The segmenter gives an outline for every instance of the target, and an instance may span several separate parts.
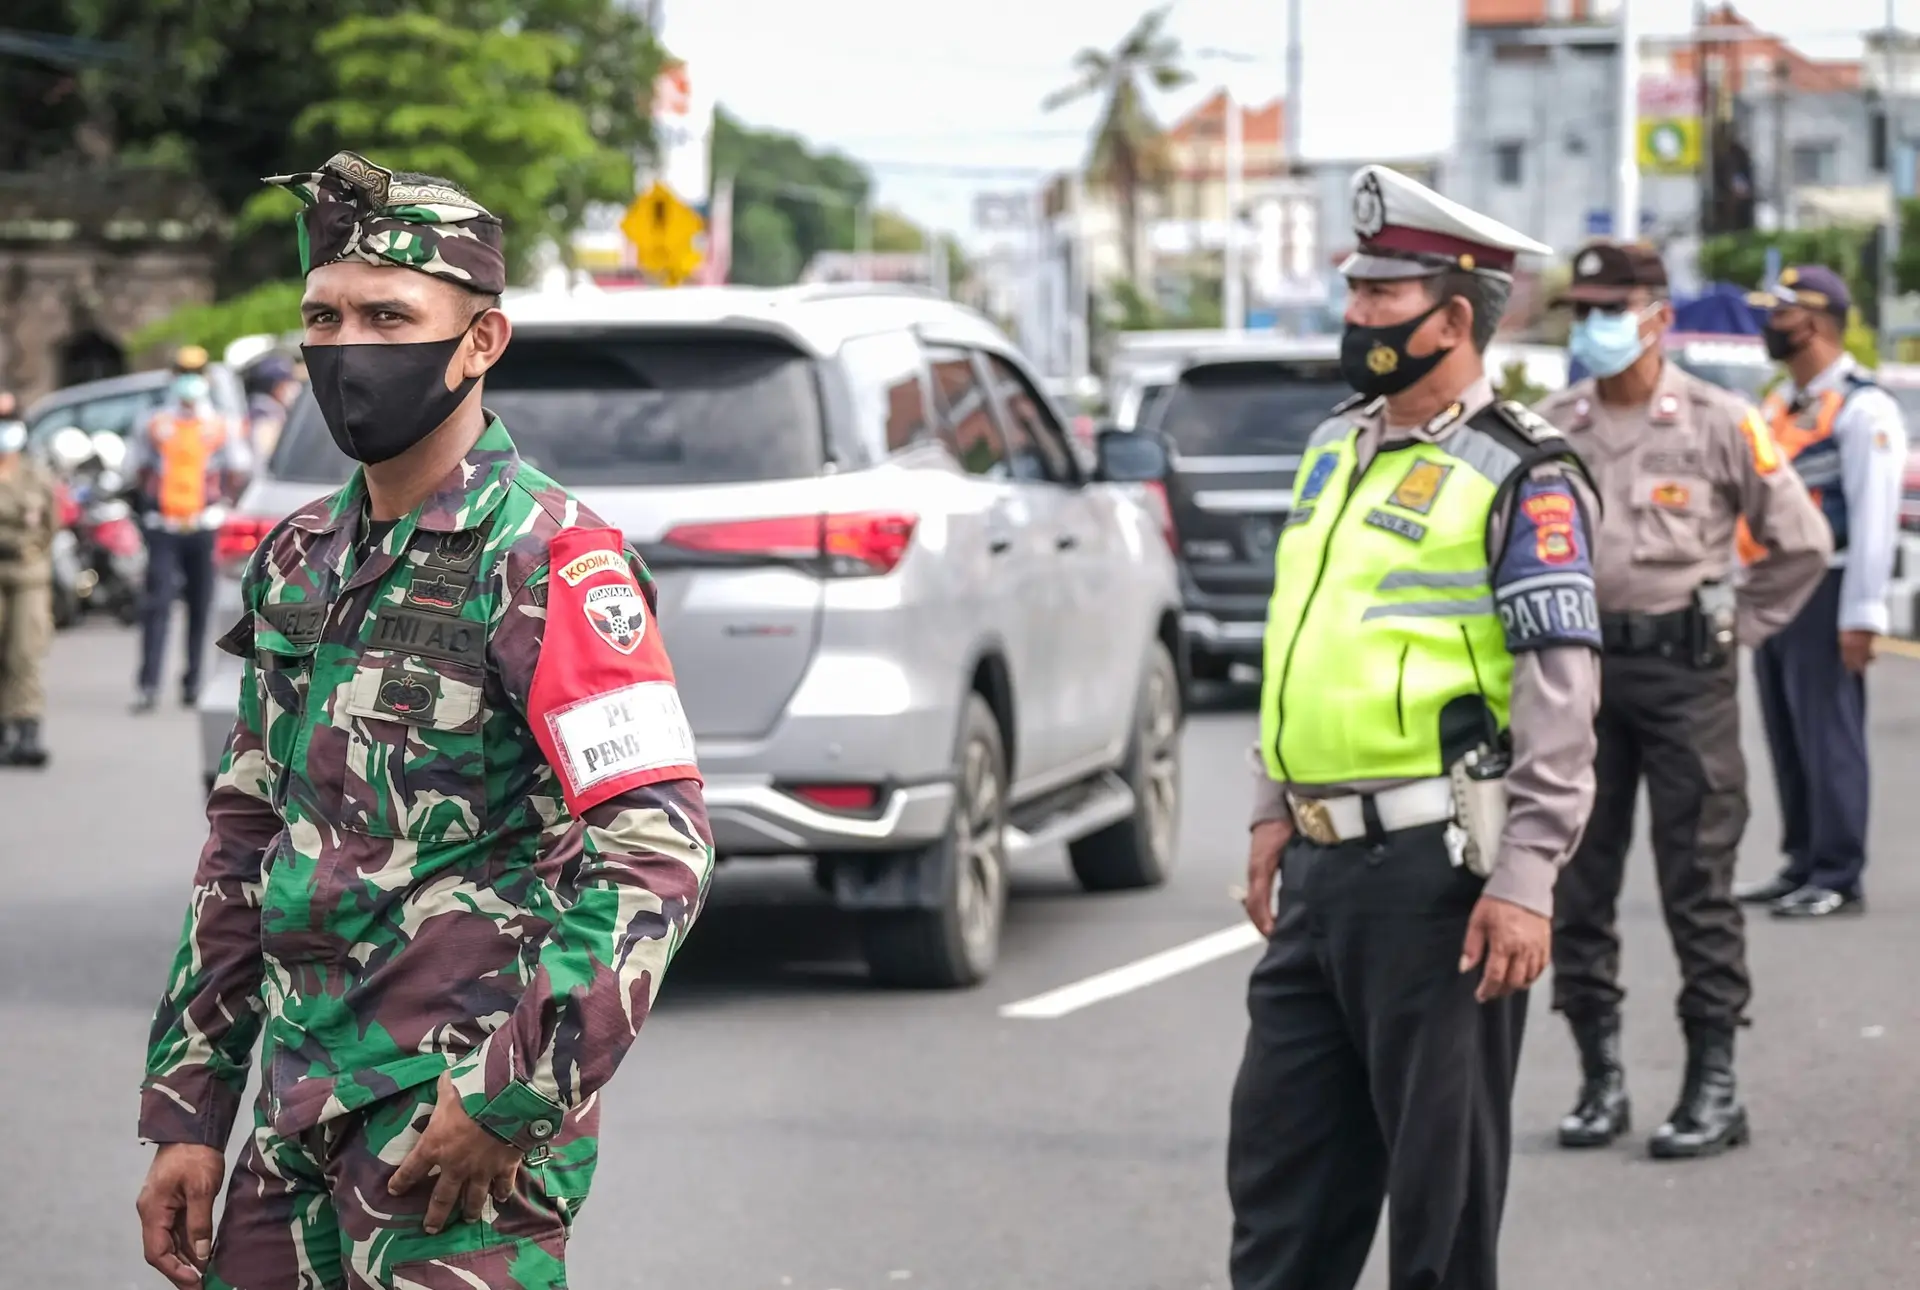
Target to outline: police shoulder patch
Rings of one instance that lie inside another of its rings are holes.
[[[1511,651],[1578,645],[1599,649],[1601,639],[1589,540],[1571,485],[1565,478],[1526,479],[1517,492],[1506,545],[1492,578],[1495,601]]]

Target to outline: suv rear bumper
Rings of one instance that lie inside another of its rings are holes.
[[[876,811],[857,814],[823,810],[777,788],[764,779],[713,775],[706,780],[703,794],[717,852],[724,854],[780,854],[896,850],[929,844],[943,835],[949,823],[955,788],[948,781],[886,788]]]
[[[1262,653],[1265,629],[1264,620],[1222,619],[1209,613],[1189,610],[1181,614],[1181,629],[1187,639],[1190,651],[1214,657],[1230,657],[1258,660]]]

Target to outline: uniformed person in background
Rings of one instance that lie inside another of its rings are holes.
[[[1673,319],[1664,265],[1649,246],[1596,242],[1575,255],[1572,284],[1561,299],[1576,315],[1569,353],[1594,375],[1543,401],[1538,412],[1566,433],[1598,481],[1602,498],[1595,563],[1604,651],[1594,807],[1580,848],[1560,878],[1554,941],[1554,1007],[1568,1017],[1581,1057],[1584,1078],[1575,1108],[1558,1126],[1563,1146],[1603,1146],[1631,1126],[1620,1050],[1620,942],[1615,919],[1640,783],[1646,781],[1660,896],[1684,982],[1677,1003],[1689,1053],[1680,1099],[1649,1145],[1660,1158],[1708,1154],[1746,1140],[1747,1122],[1733,1083],[1733,1048],[1750,996],[1742,916],[1733,895],[1733,877],[1748,810],[1737,697],[1737,644],[1757,645],[1788,622],[1817,585],[1829,548],[1818,513],[1749,404],[1666,361],[1662,341]],[[1737,590],[1733,585],[1735,523],[1744,516],[1769,553]]]
[[[46,700],[42,677],[45,656],[53,634],[51,549],[59,524],[55,483],[43,468],[26,456],[27,427],[15,412],[11,393],[0,393],[8,402],[0,408],[0,765],[42,767],[49,761],[40,731]]]
[[[1889,627],[1888,590],[1892,578],[1907,435],[1899,405],[1842,346],[1851,295],[1839,275],[1821,266],[1786,270],[1760,301],[1771,307],[1766,335],[1770,355],[1786,364],[1792,383],[1768,397],[1764,412],[1780,450],[1815,498],[1833,533],[1833,564],[1798,617],[1755,654],[1755,672],[1779,798],[1785,866],[1773,879],[1741,887],[1741,900],[1770,904],[1776,917],[1813,918],[1863,911],[1870,780],[1865,712],[1865,673]]]
[[[1347,1290],[1358,1281],[1387,1200],[1392,1289],[1493,1290],[1510,1152],[1510,1105],[1529,988],[1548,963],[1554,878],[1576,842],[1590,802],[1599,638],[1591,572],[1590,497],[1568,445],[1526,408],[1496,401],[1482,359],[1508,299],[1516,257],[1549,249],[1388,169],[1369,165],[1353,179],[1356,252],[1342,267],[1351,284],[1340,365],[1358,393],[1316,431],[1300,465],[1295,506],[1279,542],[1266,638],[1258,790],[1250,847],[1246,912],[1270,942],[1249,983],[1249,1033],[1232,1100],[1228,1176],[1235,1217],[1230,1273],[1236,1290]]]

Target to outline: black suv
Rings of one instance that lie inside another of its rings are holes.
[[[1330,339],[1264,341],[1193,356],[1145,428],[1159,433],[1170,450],[1172,469],[1165,483],[1183,599],[1182,623],[1196,680],[1226,680],[1233,663],[1260,666],[1266,611],[1273,587],[1277,538],[1291,510],[1294,476],[1311,433],[1351,391],[1338,373],[1337,341]]]

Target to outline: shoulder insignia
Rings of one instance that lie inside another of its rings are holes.
[[[1331,410],[1330,416],[1339,416],[1363,405],[1366,401],[1366,395],[1356,393],[1336,404]]]
[[[1505,421],[1529,441],[1535,444],[1547,443],[1559,437],[1559,432],[1553,425],[1521,403],[1511,400],[1501,400],[1494,405]]]

